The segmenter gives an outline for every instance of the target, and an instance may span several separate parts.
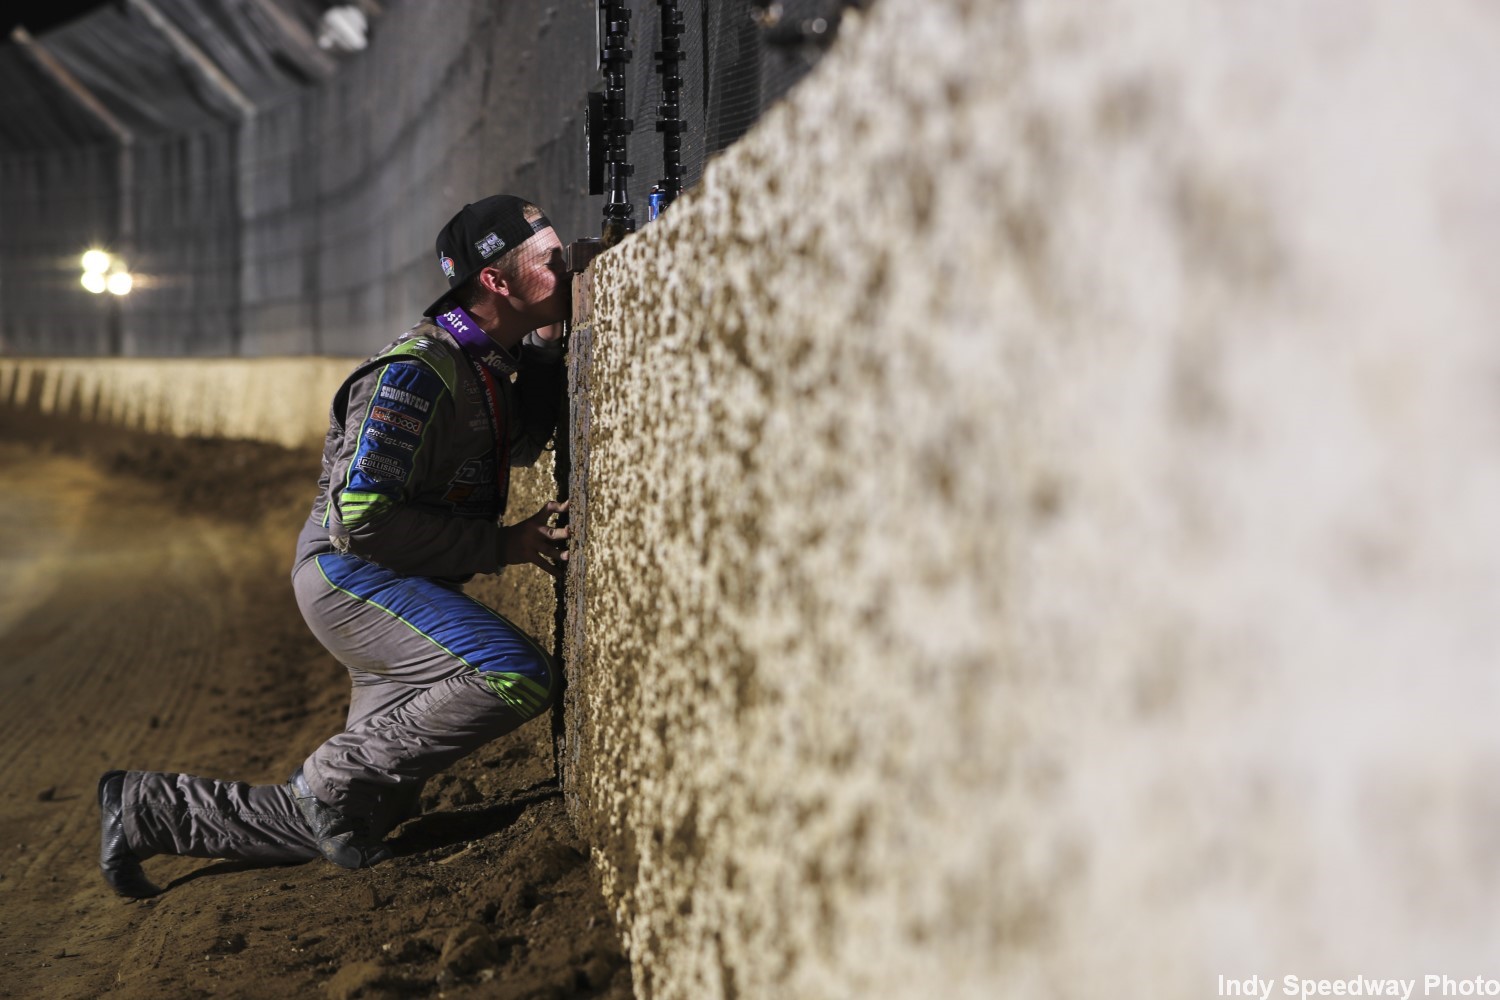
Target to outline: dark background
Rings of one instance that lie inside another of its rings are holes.
[[[16,355],[171,355],[364,354],[408,326],[445,285],[431,245],[438,229],[463,203],[500,191],[522,194],[543,205],[565,241],[600,234],[603,197],[588,194],[582,120],[587,91],[604,89],[597,65],[595,0],[384,0],[364,52],[332,55],[311,42],[324,4],[305,0],[151,0],[221,75],[205,73],[130,4],[48,4],[6,8],[107,112],[105,123],[15,41],[0,43],[0,353]],[[685,187],[697,183],[707,159],[734,142],[815,63],[821,46],[777,43],[758,5],[745,0],[680,0],[686,23],[683,100]],[[627,91],[632,120],[630,198],[644,226],[648,189],[662,176],[660,135],[656,133],[658,4],[636,0]],[[124,257],[138,282],[130,296],[92,295],[80,287],[79,254],[100,245]],[[785,2],[780,30],[839,9],[835,0]]]
[[[11,0],[0,11],[0,28],[7,37],[16,25],[23,25],[34,34],[74,19],[104,5],[106,0]]]

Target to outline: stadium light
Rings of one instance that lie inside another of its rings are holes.
[[[99,294],[107,290],[115,296],[128,295],[136,283],[124,259],[94,247],[85,252],[79,260],[83,269],[81,284],[89,292]]]

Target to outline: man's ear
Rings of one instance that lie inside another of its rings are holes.
[[[479,279],[482,287],[491,292],[508,298],[512,292],[508,280],[498,267],[486,267],[480,272]]]

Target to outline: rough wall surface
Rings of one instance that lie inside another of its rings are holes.
[[[1217,976],[1492,975],[1500,926],[1500,671],[1500,380],[1499,132],[1491,103],[1500,86],[1500,17],[1476,0],[1067,4],[881,0],[782,107],[708,170],[701,188],[596,265],[583,533],[569,585],[588,626],[573,650],[568,782],[647,997],[1217,996]]]
[[[556,649],[557,586],[553,578],[533,565],[507,566],[499,574],[478,576],[465,587],[466,592],[497,610],[549,651]],[[558,498],[554,459],[550,453],[544,452],[531,467],[512,469],[509,500],[504,522],[512,524],[534,514],[549,500]]]

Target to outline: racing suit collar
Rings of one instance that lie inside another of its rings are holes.
[[[461,306],[453,305],[449,310],[433,315],[432,320],[450,335],[468,355],[499,375],[507,377],[518,371],[517,359],[512,353],[501,348],[487,335],[476,321]]]

